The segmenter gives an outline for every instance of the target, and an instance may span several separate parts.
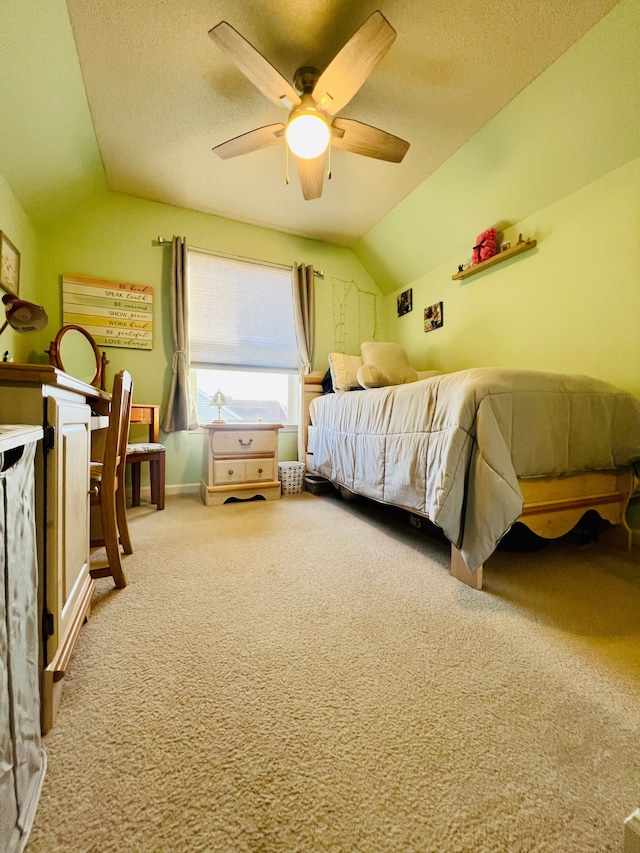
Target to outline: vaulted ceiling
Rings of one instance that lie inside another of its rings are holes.
[[[19,125],[22,138],[0,143],[0,169],[19,196],[22,187],[26,198],[36,198],[33,170],[47,172],[41,186],[82,178],[82,156],[70,167],[68,160],[77,150],[71,142],[55,145],[58,134],[88,134],[80,115],[61,125],[55,119],[56,104],[80,103],[83,86],[107,183],[110,190],[266,226],[343,245],[352,245],[428,176],[615,5],[614,0],[521,0],[476,2],[472,0],[319,0],[313,4],[302,0],[250,2],[243,0],[96,0],[66,0],[73,39],[59,36],[55,46],[69,55],[55,57],[57,77],[43,64],[38,79],[38,101],[42,103],[49,85],[51,115]],[[290,183],[286,184],[285,144],[226,160],[219,159],[211,148],[228,139],[286,118],[286,114],[266,98],[210,39],[207,32],[222,20],[229,22],[290,82],[299,66],[311,65],[323,70],[370,14],[379,7],[398,34],[393,46],[340,114],[383,129],[411,143],[402,164],[389,163],[335,149],[331,153],[331,176],[320,199],[303,200],[294,163],[289,163]],[[46,62],[46,17],[15,10],[7,47],[15,54],[15,78],[37,75],[12,39],[19,37],[18,14],[28,16],[44,30],[37,39],[25,24],[23,37],[34,44],[30,62]],[[37,150],[32,169],[18,164],[20,151]],[[52,129],[52,145],[41,131],[45,120]],[[0,93],[0,106],[7,110],[7,93]],[[2,7],[14,6],[11,0],[0,0]]]

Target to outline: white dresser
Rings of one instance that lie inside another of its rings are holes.
[[[203,458],[203,471],[201,483],[201,496],[204,503],[209,506],[222,504],[231,499],[244,500],[260,496],[268,500],[280,498],[280,483],[278,479],[278,432],[282,424],[254,423],[211,423],[203,426],[206,431]]]

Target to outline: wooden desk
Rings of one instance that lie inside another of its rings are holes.
[[[52,366],[10,363],[0,363],[0,422],[36,424],[42,428],[44,439],[38,443],[35,472],[36,498],[36,525],[41,606],[44,635],[40,650],[42,677],[42,729],[45,734],[53,725],[66,668],[82,624],[89,613],[95,582],[89,575],[90,535],[89,502],[90,466],[92,439],[108,422],[111,395],[74,378]]]
[[[155,443],[159,443],[160,413],[160,406],[149,404],[132,404],[130,424],[147,424],[149,427],[149,442]]]

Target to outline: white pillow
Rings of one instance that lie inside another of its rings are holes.
[[[358,372],[357,378],[362,387],[371,388],[402,384],[418,381],[418,374],[409,361],[403,347],[398,344],[390,342],[366,342],[361,344],[361,351],[363,366]]]
[[[335,352],[329,354],[328,358],[333,387],[335,391],[349,391],[362,388],[357,378],[358,370],[362,367],[363,363],[361,356],[352,356]]]

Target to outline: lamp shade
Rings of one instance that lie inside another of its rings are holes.
[[[6,319],[5,323],[0,330],[0,335],[9,324],[15,331],[26,332],[38,331],[47,325],[48,317],[43,307],[19,298],[19,297],[12,294],[5,294],[2,298],[5,308],[5,315]]]

